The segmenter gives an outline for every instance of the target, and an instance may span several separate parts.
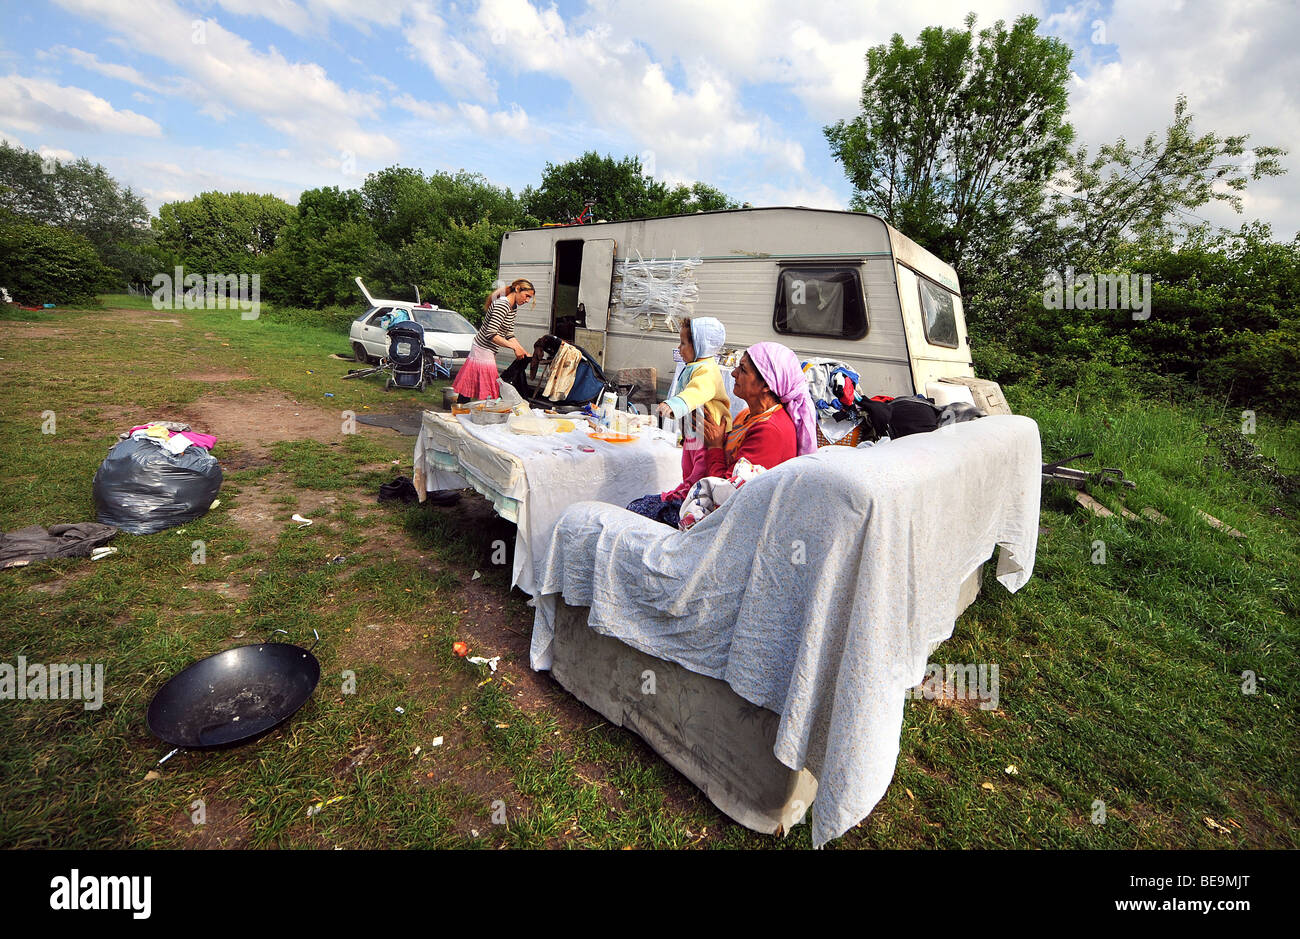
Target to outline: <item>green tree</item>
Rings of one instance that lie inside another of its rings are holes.
[[[679,185],[672,188],[645,175],[638,157],[625,157],[620,160],[591,151],[574,160],[559,164],[546,164],[540,185],[535,189],[528,186],[519,197],[528,215],[545,222],[558,223],[568,222],[582,214],[586,200],[595,200],[594,214],[596,218],[612,221],[737,207],[724,193],[705,183],[698,182],[691,186]]]
[[[355,276],[370,277],[379,251],[379,241],[367,216],[363,199],[358,191],[329,187],[304,191],[292,216],[280,231],[273,251],[266,260],[263,287],[270,299],[297,306],[319,307],[331,304],[355,304],[361,301],[354,280]]]
[[[231,193],[207,192],[187,201],[164,203],[153,221],[159,257],[167,266],[182,265],[192,274],[227,274],[260,273],[266,257],[274,247],[278,233],[293,215],[294,207],[275,196],[240,192]]]
[[[724,193],[711,185],[698,181],[689,186],[680,184],[665,192],[664,197],[653,208],[651,215],[661,216],[693,213],[699,211],[713,211],[739,208],[737,203]]]
[[[908,45],[900,34],[869,50],[859,116],[824,128],[826,139],[854,187],[853,208],[876,214],[960,270],[985,246],[1029,225],[1043,201],[1043,187],[1067,156],[1073,132],[1066,119],[1070,50],[1061,40],[1037,35],[1038,19],[1021,15],[1009,30],[1001,20],[975,35],[975,15],[968,15],[965,30],[934,28],[923,29],[915,45]]]
[[[1100,147],[1093,158],[1085,146],[1078,149],[1064,166],[1051,195],[1051,207],[1065,235],[1063,249],[1079,267],[1109,263],[1125,242],[1169,246],[1178,232],[1189,231],[1201,222],[1189,213],[1213,201],[1225,202],[1241,213],[1241,196],[1250,181],[1285,173],[1279,158],[1288,151],[1268,145],[1246,149],[1247,135],[1221,136],[1213,132],[1195,135],[1184,95],[1176,99],[1174,119],[1162,136],[1148,134],[1140,149],[1130,146],[1124,138]]]
[[[149,214],[143,200],[128,187],[123,187],[101,166],[83,158],[72,162],[62,162],[44,157],[39,153],[0,142],[0,208],[7,209],[19,217],[41,224],[57,226],[85,237],[93,244],[102,261],[117,273],[114,279],[120,284],[145,282],[151,276]]]
[[[360,191],[366,212],[380,240],[395,251],[423,236],[441,237],[451,231],[453,225],[471,225],[481,220],[512,226],[521,221],[519,202],[509,190],[494,186],[480,174],[463,171],[455,173],[435,173],[427,177],[418,170],[400,167],[391,167],[368,176]]]
[[[93,244],[84,236],[56,226],[35,223],[15,216],[7,210],[0,210],[0,283],[16,302],[31,304],[54,303],[59,305],[89,301],[103,288],[111,273],[101,262]]]
[[[484,300],[492,290],[496,279],[501,240],[508,227],[485,219],[471,224],[453,222],[450,231],[440,239],[424,235],[404,248],[401,260],[404,270],[410,273],[411,283],[418,284],[425,299],[461,313],[474,323],[481,322]]]

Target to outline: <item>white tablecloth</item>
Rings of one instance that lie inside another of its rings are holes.
[[[504,424],[482,425],[472,423],[467,416],[425,411],[415,450],[415,486],[422,500],[427,490],[473,487],[492,501],[499,515],[517,524],[512,584],[531,594],[534,589],[536,566],[543,557],[558,518],[567,507],[579,501],[597,501],[622,506],[643,495],[669,490],[681,482],[681,451],[666,432],[648,429],[637,442],[613,444],[588,437],[589,424],[579,417],[575,431],[542,437],[514,434]],[[595,448],[592,454],[577,449],[584,444]]]

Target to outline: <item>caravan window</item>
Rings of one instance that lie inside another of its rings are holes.
[[[921,277],[917,277],[924,314],[923,320],[927,341],[934,345],[957,348],[958,342],[953,293]]]
[[[856,267],[789,267],[781,269],[778,279],[774,318],[774,331],[782,334],[818,336],[856,340],[866,335],[867,325],[859,272]]]

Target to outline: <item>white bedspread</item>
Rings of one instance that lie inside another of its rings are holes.
[[[1033,572],[1039,514],[1041,450],[1037,424],[1024,416],[992,416],[862,450],[832,446],[781,465],[751,481],[719,509],[685,534],[611,505],[575,504],[562,515],[538,574],[538,603],[530,656],[534,669],[549,669],[556,597],[590,609],[590,627],[636,648],[728,683],[742,698],[782,715],[774,754],[786,767],[810,770],[820,781],[811,824],[814,846],[836,838],[865,818],[886,791],[897,759],[906,690],[922,682],[929,653],[954,629],[959,585],[1001,545],[996,577],[1011,592],[1020,588]]]

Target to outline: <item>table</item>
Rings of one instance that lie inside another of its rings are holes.
[[[425,410],[415,445],[413,482],[422,502],[430,490],[471,488],[488,498],[499,516],[517,525],[512,585],[533,594],[536,567],[543,559],[558,518],[567,507],[579,501],[598,501],[623,506],[645,494],[670,490],[681,482],[681,452],[669,432],[648,428],[636,442],[613,444],[588,437],[589,425],[579,415],[575,431],[544,436],[514,435],[505,424],[475,425],[468,417]],[[595,448],[591,454],[577,449],[583,444]]]

